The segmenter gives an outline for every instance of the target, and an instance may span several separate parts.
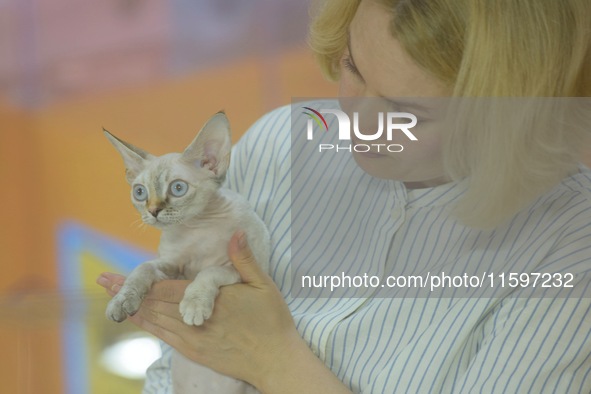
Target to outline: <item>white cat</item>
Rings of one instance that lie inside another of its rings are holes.
[[[204,126],[192,143],[182,153],[173,153],[156,157],[115,137],[105,130],[105,134],[122,156],[125,164],[127,181],[132,186],[131,199],[145,223],[161,229],[161,238],[156,259],[141,264],[132,271],[117,295],[109,302],[106,313],[109,319],[120,322],[137,312],[144,297],[154,283],[166,279],[192,279],[179,306],[185,324],[200,325],[211,316],[219,287],[240,282],[240,276],[229,260],[227,250],[229,241],[236,230],[241,229],[246,233],[247,240],[257,262],[267,271],[270,253],[269,234],[264,224],[243,197],[221,186],[229,166],[231,144],[229,123],[225,114],[221,112],[213,116]],[[175,351],[172,364],[172,375],[176,394],[194,393],[245,393],[256,392],[252,386],[214,372],[188,360]]]

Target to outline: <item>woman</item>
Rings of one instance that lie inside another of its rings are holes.
[[[156,285],[132,322],[156,335],[194,361],[251,383],[264,393],[518,392],[591,392],[591,301],[588,292],[591,254],[591,171],[576,164],[584,136],[584,127],[547,130],[536,127],[503,129],[501,119],[485,122],[476,130],[464,127],[417,127],[417,145],[398,135],[390,142],[404,144],[404,152],[359,152],[310,155],[318,147],[298,138],[306,129],[290,130],[295,113],[284,107],[261,118],[235,147],[227,186],[247,196],[270,229],[273,245],[271,278],[257,268],[248,247],[238,233],[231,241],[227,252],[245,283],[222,288],[212,318],[199,328],[183,325],[177,308],[187,282],[167,280]],[[591,8],[585,0],[544,1],[536,0],[329,0],[324,4],[312,26],[311,42],[327,75],[340,81],[341,97],[381,98],[486,97],[589,97],[591,92]],[[380,293],[370,286],[343,298],[312,297],[314,288],[293,294],[302,272],[290,265],[297,259],[325,268],[337,260],[357,273],[373,272],[382,277],[411,267],[421,274],[471,266],[494,267],[494,280],[502,273],[548,273],[573,276],[572,287],[560,286],[552,296],[532,298],[531,286],[505,287],[501,292],[460,297],[444,294],[440,297],[404,292]],[[168,350],[151,369],[144,392],[169,393]],[[308,222],[297,228],[290,221],[290,197],[307,205]],[[124,278],[104,273],[99,282],[113,295]],[[361,109],[360,102],[342,99],[341,107],[350,113]],[[338,144],[335,133],[324,133],[319,142]],[[329,102],[306,103],[307,108],[329,108]],[[308,189],[294,188],[305,172],[304,185],[315,185]],[[467,102],[459,110],[479,108],[483,105]],[[308,167],[297,160],[306,156]]]

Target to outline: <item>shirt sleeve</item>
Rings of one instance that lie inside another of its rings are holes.
[[[454,391],[460,393],[574,393],[591,392],[591,382],[589,378],[591,346],[589,335],[591,331],[591,323],[588,318],[591,303],[591,299],[552,299],[541,298],[537,299],[515,299],[505,304],[495,315],[495,331],[485,338],[477,355],[471,362],[466,374],[460,379]]]
[[[541,289],[542,280],[538,281],[535,291],[531,288],[521,289],[513,296],[504,300],[493,310],[481,326],[482,337],[478,342],[479,349],[463,375],[454,386],[457,393],[591,393],[591,224],[580,223],[577,228],[566,235],[555,250],[539,266],[540,271],[552,275],[552,280],[544,282],[551,288]]]
[[[162,341],[160,341],[162,353],[161,357],[150,366],[146,372],[146,378],[142,392],[142,394],[173,394],[173,389],[170,370],[173,349],[168,345]]]

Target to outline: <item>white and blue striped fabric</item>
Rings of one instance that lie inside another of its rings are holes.
[[[308,149],[296,146],[301,139],[292,140],[292,132],[305,134],[305,130],[292,130],[290,106],[269,113],[256,123],[234,148],[227,186],[246,196],[268,227],[272,236],[271,274],[289,305],[300,333],[314,353],[355,393],[591,393],[591,171],[584,167],[535,201],[506,224],[494,230],[479,230],[466,227],[450,216],[449,207],[464,191],[463,183],[452,183],[428,189],[408,190],[399,182],[372,178],[358,168],[349,153],[309,155],[313,173],[296,173],[290,156],[295,149],[301,156]],[[573,274],[575,288],[565,288],[553,296],[535,298],[529,293],[508,289],[482,297],[437,297],[421,294],[409,295],[408,289],[377,289],[355,298],[292,297],[292,255],[305,256],[317,267],[329,269],[336,259],[355,274],[366,272],[382,276],[394,272],[411,272],[418,275],[440,272],[464,272],[475,267],[485,271],[530,273],[535,272]],[[149,369],[144,394],[172,394],[169,374],[171,349],[165,345],[163,356]],[[309,200],[309,234],[292,234],[291,217],[292,196]],[[306,195],[294,196],[302,190],[291,189],[297,177],[314,187],[306,189]],[[329,143],[336,135],[325,133],[318,137]],[[326,108],[327,103],[315,103]]]

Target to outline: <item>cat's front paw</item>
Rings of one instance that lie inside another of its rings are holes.
[[[213,311],[214,302],[214,298],[206,296],[195,296],[189,297],[185,296],[180,304],[180,312],[183,318],[183,320],[186,324],[198,326],[202,325],[211,315]]]
[[[132,316],[138,311],[142,301],[142,299],[138,293],[134,291],[122,289],[118,294],[114,296],[108,304],[106,311],[106,316],[111,320],[117,322],[123,322],[128,316]]]

